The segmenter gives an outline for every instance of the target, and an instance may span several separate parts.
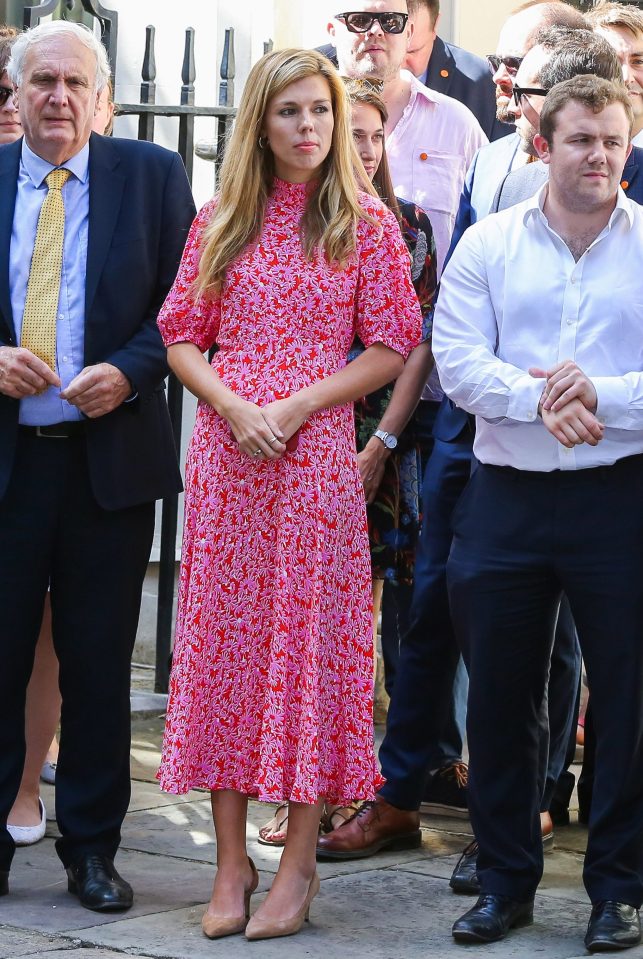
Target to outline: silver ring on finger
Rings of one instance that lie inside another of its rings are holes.
[[[251,454],[255,457],[258,456],[262,454],[262,450],[261,449],[257,449]]]
[[[278,441],[276,436],[273,435],[267,442],[271,445],[276,442]]]

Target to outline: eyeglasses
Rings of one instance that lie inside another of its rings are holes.
[[[510,76],[515,76],[524,58],[523,57],[509,56],[502,57],[495,55],[487,55],[486,57],[491,71],[494,75],[499,69],[502,63],[503,64]]]
[[[4,106],[7,102],[10,96],[14,94],[13,88],[11,87],[0,86],[0,107]]]
[[[392,12],[384,12],[377,14],[358,12],[346,12],[335,15],[335,19],[343,21],[348,31],[359,34],[368,32],[377,20],[383,32],[390,34],[399,34],[403,32],[407,23],[408,13]]]
[[[514,83],[512,93],[516,106],[519,107],[522,96],[528,97],[531,96],[540,96],[545,97],[549,92],[547,89],[541,88],[521,87]]]

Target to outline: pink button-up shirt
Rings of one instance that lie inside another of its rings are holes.
[[[466,172],[477,149],[486,144],[488,140],[472,112],[457,100],[428,88],[406,70],[401,75],[411,83],[411,96],[402,116],[386,141],[386,149],[396,196],[414,202],[426,212],[432,224],[437,250],[437,267],[439,276],[448,250]]]

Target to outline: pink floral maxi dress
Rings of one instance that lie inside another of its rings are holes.
[[[373,751],[371,580],[364,497],[356,461],[353,415],[350,405],[321,410],[303,424],[297,450],[276,461],[254,460],[240,450],[226,421],[205,403],[200,403],[186,463],[185,521],[176,634],[164,745],[159,777],[162,789],[182,794],[192,787],[234,790],[266,801],[341,802],[372,797],[380,778]],[[420,339],[421,315],[410,279],[409,258],[395,219],[380,202],[362,194],[361,202],[377,223],[359,222],[357,252],[342,269],[328,264],[320,253],[307,262],[300,244],[299,225],[306,201],[306,186],[275,180],[260,238],[231,264],[219,299],[204,306],[193,299],[192,284],[198,272],[200,236],[214,209],[206,204],[192,227],[177,278],[158,318],[165,344],[192,341],[203,351],[217,343],[213,366],[221,380],[238,395],[260,405],[286,396],[342,368],[356,331],[366,346],[378,341],[405,355]]]

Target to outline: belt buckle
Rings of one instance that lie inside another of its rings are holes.
[[[36,436],[40,438],[68,439],[68,436],[63,433],[47,432],[43,432],[43,431],[51,428],[46,426],[45,427],[37,426],[36,429]]]

